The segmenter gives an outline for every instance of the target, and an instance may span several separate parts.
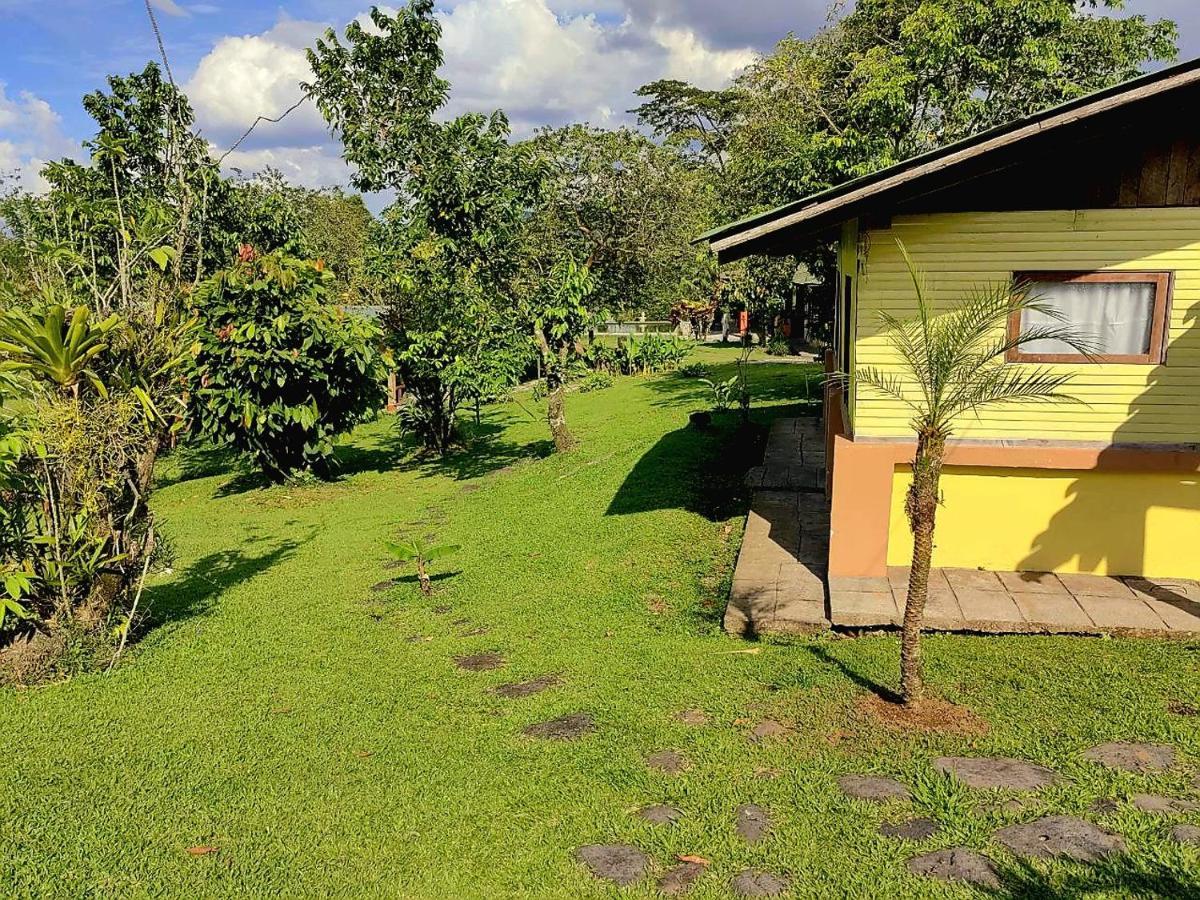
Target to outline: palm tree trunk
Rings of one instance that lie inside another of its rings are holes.
[[[924,693],[924,678],[921,637],[928,591],[940,488],[940,480],[945,448],[945,435],[935,429],[927,429],[920,432],[913,467],[913,479],[906,500],[906,511],[914,540],[912,562],[902,628],[901,659],[901,698],[906,705],[919,701]]]

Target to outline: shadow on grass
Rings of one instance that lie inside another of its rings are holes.
[[[194,480],[224,475],[235,471],[240,476],[244,474],[245,464],[239,454],[230,448],[217,446],[204,441],[186,441],[163,455],[157,467],[155,488],[164,488]]]
[[[801,647],[817,658],[820,662],[837,668],[846,678],[859,687],[872,693],[881,699],[889,703],[897,704],[901,702],[901,696],[891,688],[875,681],[856,670],[843,660],[831,654],[827,648],[818,644],[806,644]]]
[[[1069,871],[1058,870],[1054,876],[1049,875],[1027,862],[997,866],[1002,886],[987,892],[996,897],[1027,898],[1078,898],[1104,896],[1150,898],[1171,898],[1200,897],[1200,874],[1189,870],[1181,859],[1176,867],[1157,860],[1120,853],[1086,866],[1072,865]]]
[[[202,557],[194,562],[168,583],[146,587],[146,614],[140,629],[143,635],[157,628],[204,614],[211,608],[219,594],[235,585],[253,578],[271,569],[294,554],[296,550],[315,536],[315,530],[305,538],[269,543],[263,539],[251,539],[235,549],[221,550]]]

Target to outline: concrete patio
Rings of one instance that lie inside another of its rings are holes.
[[[784,419],[774,423],[762,466],[750,471],[746,484],[755,489],[724,622],[727,632],[745,635],[764,633],[813,633],[833,627],[856,628],[894,627],[900,623],[907,594],[908,569],[894,568],[881,578],[827,578],[829,509],[824,493],[824,442],[818,419]],[[925,624],[931,630],[995,633],[1105,634],[1186,637],[1200,636],[1200,583],[1186,580],[952,569],[932,572]]]

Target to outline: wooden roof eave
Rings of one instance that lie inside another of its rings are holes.
[[[945,186],[936,182],[954,182],[956,169],[975,169],[986,164],[988,158],[1042,135],[1054,134],[1099,116],[1200,82],[1200,61],[1196,61],[1165,77],[1159,77],[1118,92],[1106,92],[1089,102],[1076,102],[1003,128],[913,159],[811,198],[718,230],[703,238],[723,263],[755,254],[780,255],[797,252],[796,242],[808,239],[814,241],[846,221],[866,212],[886,212],[889,203],[931,192]]]

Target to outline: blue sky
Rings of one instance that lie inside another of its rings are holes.
[[[635,86],[668,75],[716,87],[789,30],[809,35],[824,23],[828,0],[755,0],[738,4],[705,0],[448,0],[441,4],[448,75],[453,83],[455,108],[505,108],[519,133],[539,125],[581,120],[611,125],[625,120]],[[40,161],[75,152],[80,139],[90,134],[90,124],[79,105],[80,96],[101,86],[107,73],[136,71],[158,54],[142,0],[0,0],[0,172],[22,167],[27,185]],[[300,95],[296,82],[306,74],[302,50],[325,25],[340,25],[365,11],[369,3],[357,0],[153,0],[176,78],[187,86],[205,135],[219,148],[227,147],[257,114],[277,115]],[[299,183],[319,184],[345,181],[346,173],[315,112],[304,107],[281,125],[264,127],[229,161],[248,171],[274,164]],[[1129,0],[1128,12],[1175,18],[1180,24],[1183,56],[1200,55],[1200,2],[1196,0]]]

